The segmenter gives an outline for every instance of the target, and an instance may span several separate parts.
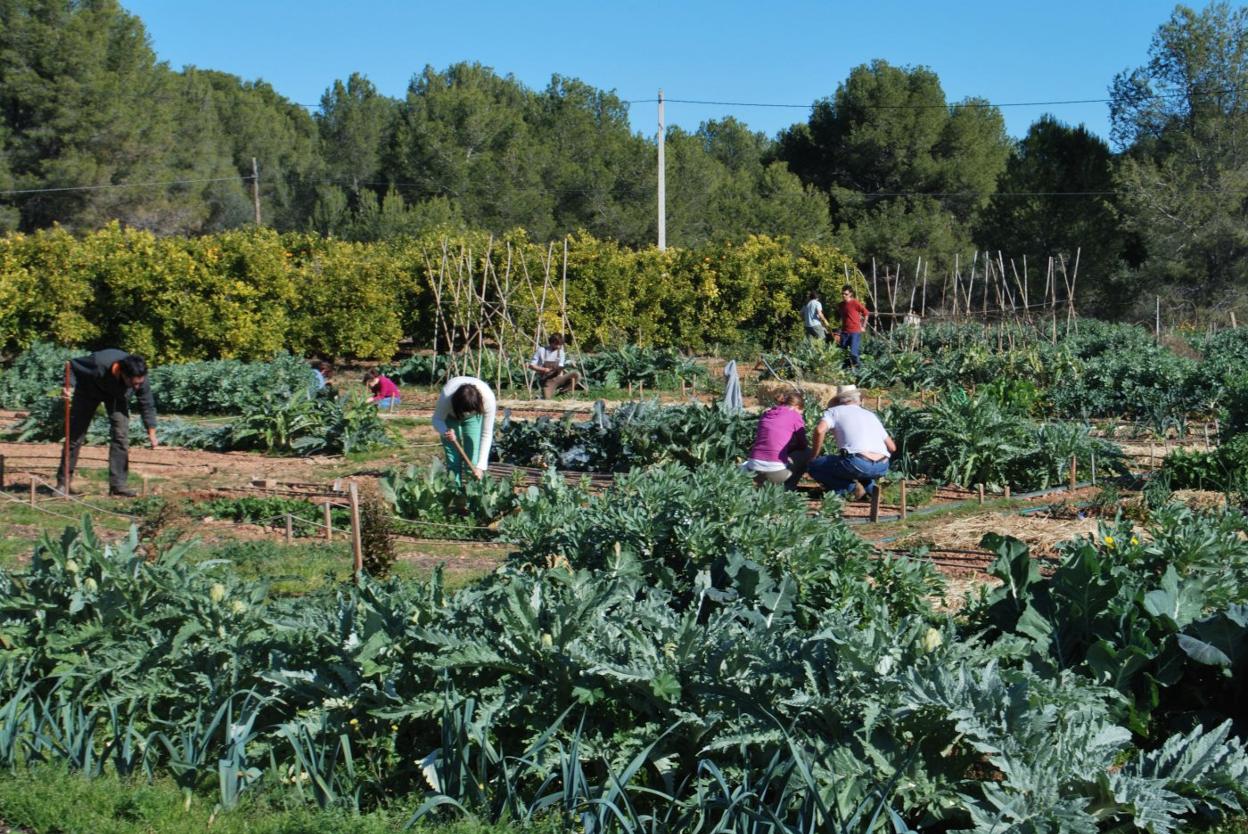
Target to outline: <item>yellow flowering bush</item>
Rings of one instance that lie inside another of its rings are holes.
[[[0,236],[0,352],[17,353],[38,339],[71,346],[114,345],[144,354],[157,363],[221,358],[266,359],[283,350],[305,355],[377,358],[391,357],[404,335],[421,345],[432,345],[435,289],[444,261],[454,265],[463,254],[472,265],[475,295],[461,297],[458,303],[475,306],[482,287],[491,303],[509,294],[509,314],[518,328],[533,332],[545,274],[550,276],[541,328],[548,332],[564,328],[558,301],[564,282],[563,242],[535,243],[519,230],[495,239],[483,232],[444,232],[374,243],[355,243],[303,233],[281,233],[265,228],[237,229],[199,238],[163,237],[113,224],[78,237],[58,227],[33,234]],[[807,291],[814,287],[834,299],[846,274],[863,295],[866,283],[844,253],[832,246],[809,244],[795,250],[787,239],[754,235],[739,243],[711,243],[694,250],[631,249],[581,232],[567,239],[567,318],[582,349],[628,344],[699,349],[751,341],[770,347],[794,328]]]

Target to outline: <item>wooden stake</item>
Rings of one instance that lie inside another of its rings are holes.
[[[1004,485],[1004,498],[1009,499],[1011,498],[1011,487],[1008,483]]]
[[[360,511],[358,491],[356,483],[352,481],[349,485],[349,490],[351,521],[353,562],[353,571],[354,581],[358,585],[363,571]]]
[[[333,532],[332,525],[332,509],[330,501],[326,501],[323,505],[324,537],[327,542],[332,541],[332,536]]]
[[[0,490],[5,489],[5,456],[0,453]]]
[[[1205,450],[1208,451],[1211,449],[1210,436],[1209,427],[1207,423],[1203,425],[1204,443]]]
[[[877,482],[875,489],[871,493],[869,513],[869,520],[872,524],[878,522],[879,512],[880,490]]]
[[[291,543],[294,537],[293,530],[293,518],[292,514],[288,513],[285,516],[285,539],[287,543]]]
[[[977,490],[978,504],[982,506],[985,502],[985,486],[981,483],[976,485]]]
[[[36,489],[35,476],[31,474],[29,484],[29,503],[32,508],[36,506]],[[68,492],[68,487],[66,491]]]
[[[1235,312],[1232,310],[1230,313],[1230,321],[1232,329],[1237,329],[1237,325]]]
[[[1073,454],[1070,459],[1069,474],[1069,490],[1073,492],[1076,488],[1077,482],[1077,457]]]
[[[907,499],[907,484],[904,478],[899,483],[899,511],[901,520],[905,520],[908,514]]]

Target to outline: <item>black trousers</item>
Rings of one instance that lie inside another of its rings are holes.
[[[69,471],[72,478],[81,448],[85,442],[90,424],[101,404],[105,406],[110,428],[109,457],[109,481],[110,489],[126,488],[128,475],[129,425],[128,403],[126,396],[110,397],[76,388],[71,402],[70,417]],[[63,449],[61,467],[58,473],[58,486],[64,488],[65,461]]]

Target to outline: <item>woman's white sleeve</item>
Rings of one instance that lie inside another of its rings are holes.
[[[432,424],[435,431],[440,435],[444,435],[449,429],[446,420],[450,413],[451,405],[450,398],[450,394],[445,387],[442,391],[436,404],[432,418]]]
[[[493,433],[497,407],[496,399],[494,394],[487,384],[482,382],[477,385],[482,395],[483,415],[483,422],[478,454],[475,463],[478,469],[486,469],[489,464],[489,455],[491,450]]]

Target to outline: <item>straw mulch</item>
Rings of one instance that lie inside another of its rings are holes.
[[[923,529],[909,534],[895,541],[894,546],[907,547],[921,545],[958,550],[981,550],[980,542],[984,535],[992,532],[1015,537],[1030,546],[1033,555],[1052,554],[1061,541],[1096,535],[1099,521],[1095,518],[1078,519],[1050,518],[1039,515],[1023,516],[1007,512],[993,512],[964,517],[935,520],[924,525]]]

